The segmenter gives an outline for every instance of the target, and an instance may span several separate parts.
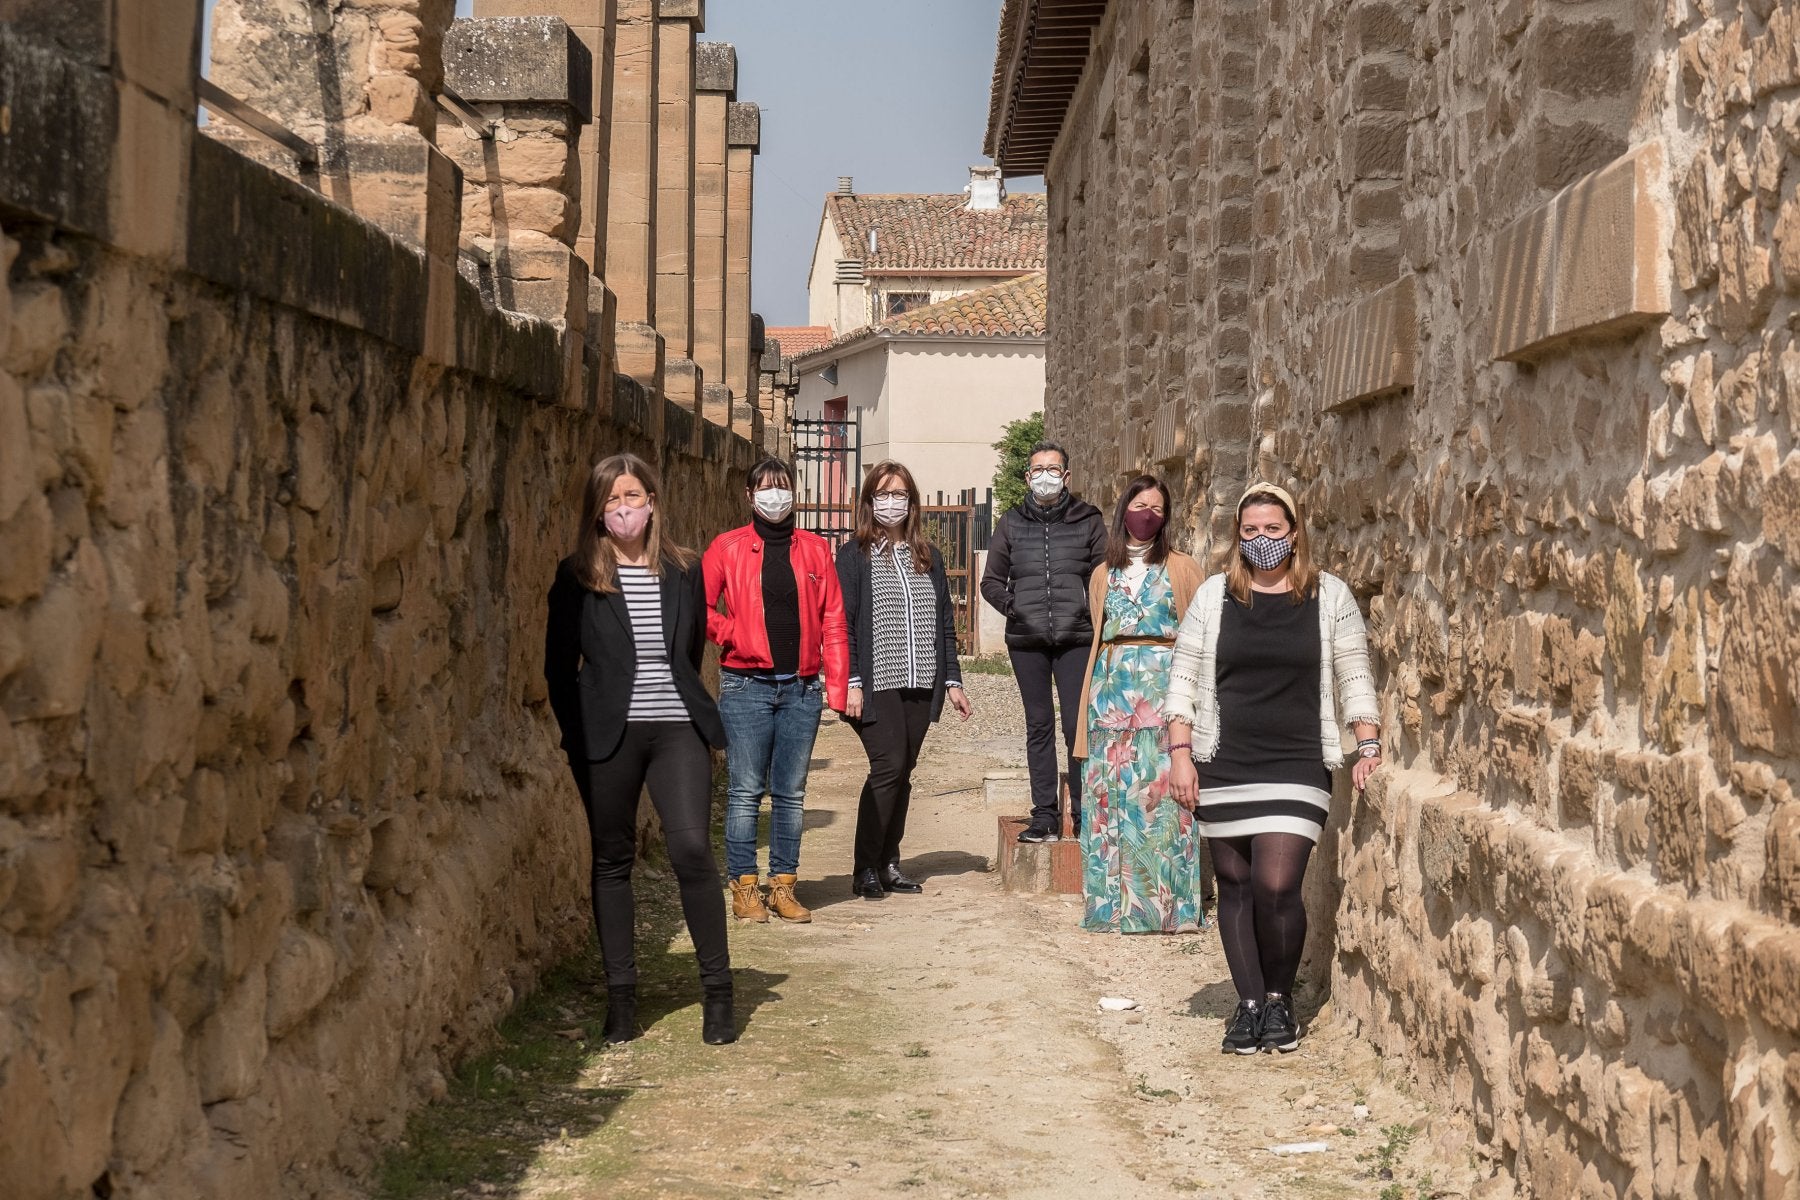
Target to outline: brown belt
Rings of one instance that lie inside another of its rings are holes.
[[[1120,647],[1147,646],[1156,646],[1171,647],[1176,643],[1174,638],[1130,637],[1103,642],[1102,649],[1108,651]]]

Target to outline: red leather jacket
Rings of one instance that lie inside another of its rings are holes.
[[[773,666],[764,619],[761,576],[764,545],[751,524],[718,535],[703,555],[709,639],[722,647],[722,666],[750,670],[768,670]],[[849,667],[848,634],[840,585],[829,543],[813,532],[795,529],[789,552],[798,591],[800,631],[798,670],[801,675],[824,674],[827,705],[840,712],[847,702]]]

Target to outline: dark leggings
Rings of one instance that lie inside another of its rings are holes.
[[[932,691],[928,689],[898,689],[869,692],[862,719],[851,722],[865,749],[870,768],[860,796],[854,843],[854,870],[879,869],[898,860],[910,802],[912,777],[931,718]]]
[[[1302,896],[1302,882],[1313,842],[1304,836],[1287,833],[1269,833],[1246,837],[1208,839],[1217,881],[1219,934],[1239,999],[1261,1002],[1270,994],[1291,995],[1306,937],[1307,919]]]
[[[711,756],[692,724],[681,722],[630,722],[614,754],[601,761],[570,763],[587,815],[592,847],[592,905],[608,986],[636,985],[637,975],[634,945],[635,904],[630,879],[637,848],[636,812],[645,783],[662,824],[670,862],[678,882],[686,924],[696,950],[701,981],[708,989],[731,986],[724,904],[710,842]]]

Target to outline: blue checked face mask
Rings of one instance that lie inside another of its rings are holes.
[[[1273,570],[1287,560],[1293,550],[1292,538],[1278,539],[1263,534],[1250,539],[1240,541],[1240,552],[1248,563],[1261,570]]]

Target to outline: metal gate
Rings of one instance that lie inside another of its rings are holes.
[[[980,510],[974,489],[964,489],[953,501],[942,492],[922,498],[921,514],[923,531],[943,557],[955,614],[959,651],[964,654],[972,653],[979,581],[974,576],[975,551],[985,548],[987,531],[978,527],[977,515]]]
[[[791,420],[794,469],[796,473],[795,525],[822,535],[836,547],[854,532],[856,495],[862,471],[861,448],[861,410],[853,418],[844,420],[795,418]]]

